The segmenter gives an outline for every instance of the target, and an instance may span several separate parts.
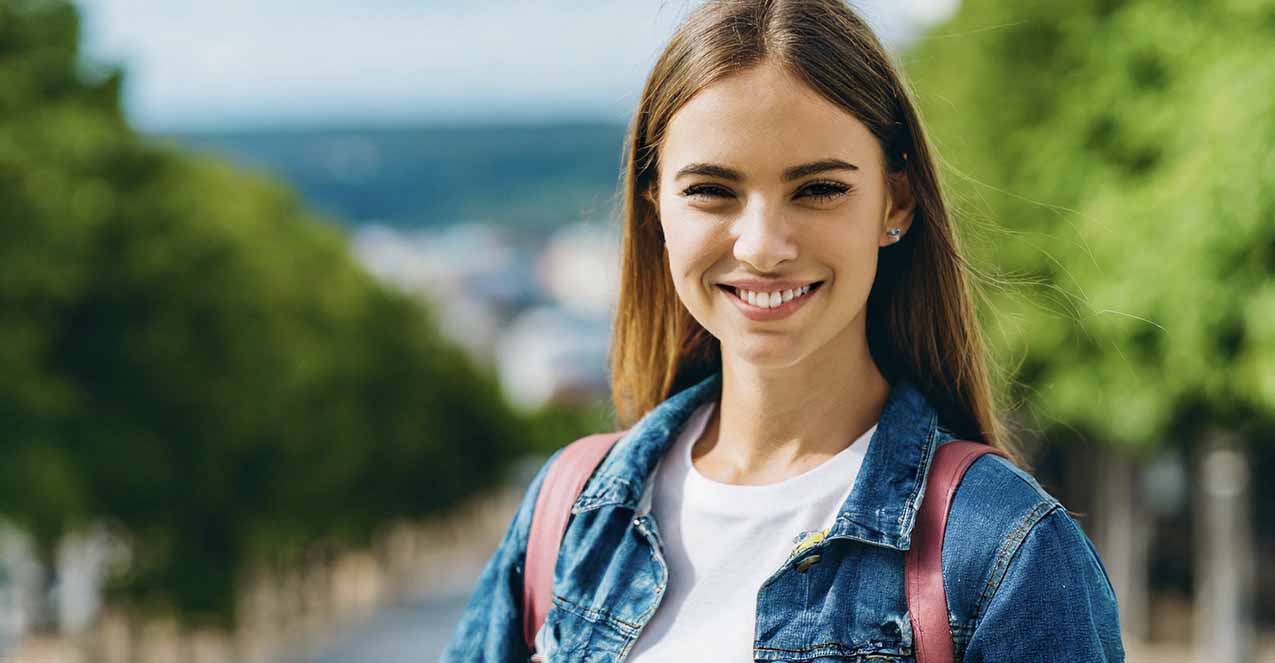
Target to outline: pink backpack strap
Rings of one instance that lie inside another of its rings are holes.
[[[562,539],[569,520],[571,508],[595,470],[612,446],[626,431],[589,435],[571,443],[563,449],[549,469],[540,489],[533,514],[525,560],[523,603],[523,626],[525,640],[530,651],[535,651],[534,638],[545,621],[550,604],[555,565]]]
[[[1006,457],[1005,453],[986,444],[967,441],[952,441],[938,447],[930,471],[922,503],[918,513],[910,548],[905,554],[905,580],[908,608],[913,630],[914,650],[917,663],[952,663],[955,655],[948,616],[948,610],[942,574],[942,549],[947,517],[956,489],[969,466],[982,455],[990,453]]]

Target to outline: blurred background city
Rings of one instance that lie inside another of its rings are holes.
[[[0,660],[70,663],[397,662],[436,660],[532,472],[555,449],[581,435],[612,429],[605,360],[619,269],[618,195],[624,128],[660,47],[695,0],[493,1],[0,0],[0,540]],[[854,1],[910,75],[943,164],[965,249],[980,272],[980,310],[1033,471],[1094,538],[1116,588],[1130,661],[1275,661],[1275,481],[1275,379],[1275,0],[1018,2],[1003,0]]]

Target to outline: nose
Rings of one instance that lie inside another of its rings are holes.
[[[755,271],[772,273],[783,261],[795,259],[799,253],[793,226],[786,217],[782,208],[758,203],[749,206],[737,219],[735,225],[737,234],[734,245],[734,255],[737,260],[749,264]]]

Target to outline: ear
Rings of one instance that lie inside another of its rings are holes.
[[[909,230],[915,213],[915,198],[905,171],[901,171],[886,175],[886,209],[879,238],[879,246],[883,247],[898,243]],[[897,238],[888,234],[891,229],[895,229],[899,231]]]

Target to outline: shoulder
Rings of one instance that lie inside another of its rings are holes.
[[[1055,510],[1066,512],[1060,501],[1043,488],[1032,475],[1006,458],[993,454],[984,454],[969,466],[954,495],[949,515],[946,537],[967,533],[971,529],[979,530],[984,538],[992,534],[1011,536],[1021,533]]]
[[[949,596],[957,595],[973,600],[972,614],[977,614],[979,605],[993,594],[1019,547],[1035,527],[1050,518],[1069,517],[1059,501],[1045,490],[1031,475],[1005,458],[987,453],[973,462],[966,472],[953,497],[944,536],[943,557],[946,584],[959,586],[949,588]]]
[[[1007,584],[1027,584],[1011,591],[1025,595],[1058,590],[1057,596],[1066,596],[1067,585],[1087,584],[1097,599],[1114,603],[1114,593],[1094,546],[1060,501],[1044,489],[1031,474],[1001,456],[986,454],[971,464],[953,497],[944,537],[943,556],[944,581],[955,640],[967,640]]]
[[[526,485],[499,551],[511,555],[515,574],[522,575],[522,561],[525,556],[533,520],[538,500],[556,460],[563,454],[564,448],[558,448],[545,459],[534,472]]]

